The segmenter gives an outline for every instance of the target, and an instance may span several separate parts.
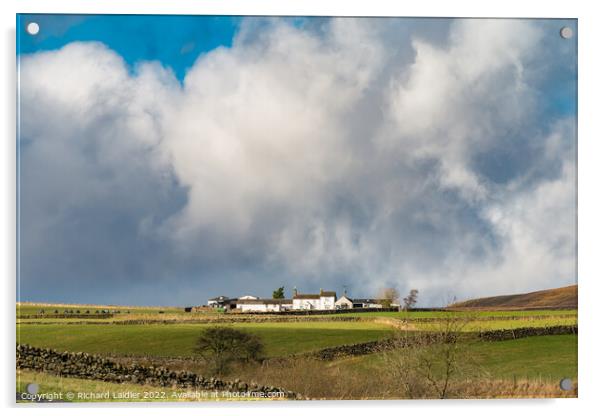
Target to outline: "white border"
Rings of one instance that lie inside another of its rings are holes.
[[[580,289],[579,400],[430,401],[426,402],[327,402],[264,404],[257,403],[210,405],[153,405],[152,409],[130,404],[111,411],[150,415],[164,415],[166,411],[187,414],[225,414],[244,412],[249,416],[284,413],[288,416],[346,412],[363,413],[367,412],[437,414],[482,415],[484,411],[489,415],[530,412],[544,412],[548,415],[588,412],[598,404],[601,369],[599,355],[601,342],[598,308],[601,291],[600,244],[597,237],[601,234],[601,159],[602,155],[599,104],[601,64],[598,39],[602,39],[601,20],[595,9],[595,2],[563,1],[529,2],[524,0],[488,1],[473,0],[397,2],[382,0],[356,1],[300,0],[176,0],[151,2],[142,0],[107,0],[96,2],[81,0],[4,0],[0,2],[2,27],[1,79],[3,95],[0,101],[0,124],[4,129],[0,161],[2,201],[0,205],[3,235],[0,262],[3,266],[4,295],[2,358],[2,400],[4,407],[10,407],[9,412],[44,414],[82,414],[84,409],[80,406],[38,408],[14,407],[14,368],[15,228],[15,17],[15,13],[42,13],[207,14],[393,16],[526,17],[579,18],[579,285]],[[108,405],[98,405],[91,409],[86,409],[85,414],[106,415]]]

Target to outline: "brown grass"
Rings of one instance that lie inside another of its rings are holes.
[[[576,285],[521,294],[479,298],[451,304],[450,307],[457,308],[577,308],[578,290]]]
[[[355,369],[352,363],[348,366],[308,359],[297,359],[242,369],[237,370],[236,377],[245,380],[251,380],[260,384],[277,385],[300,393],[306,397],[317,399],[329,399],[333,400],[346,399],[430,399],[439,398],[436,393],[428,389],[423,390],[420,395],[408,396],[396,378],[385,368],[368,372]],[[482,377],[469,379],[457,380],[450,386],[449,398],[520,398],[577,397],[577,388],[571,391],[562,391],[558,384],[542,380],[493,380]]]
[[[378,399],[390,400],[395,399],[438,399],[436,392],[428,388],[420,388],[408,396],[400,379],[385,366],[372,366],[368,368],[357,366],[356,360],[350,359],[328,362],[306,357],[293,359],[270,360],[262,364],[248,364],[235,366],[227,379],[238,379],[248,382],[253,382],[264,385],[274,385],[294,391],[308,398],[337,400]],[[455,379],[451,385],[447,397],[456,399],[481,398],[534,398],[577,397],[577,386],[571,391],[564,391],[559,388],[559,384],[542,379],[497,380],[489,378],[485,375]],[[186,370],[204,374],[206,370],[202,362],[187,360],[144,360],[145,365],[164,365],[173,370]],[[416,380],[417,387],[423,385],[422,381]]]
[[[466,398],[481,398],[485,399],[490,398],[574,398],[578,397],[578,386],[575,381],[572,391],[564,391],[559,388],[559,384],[541,380],[496,380],[480,379],[465,382],[460,384],[459,389]]]

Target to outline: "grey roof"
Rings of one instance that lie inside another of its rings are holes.
[[[230,298],[226,296],[221,295],[221,296],[216,297],[214,298],[210,298],[209,301],[222,301],[229,300]]]
[[[322,291],[318,294],[297,294],[293,296],[293,299],[318,299],[321,297],[335,297],[336,299],[336,292],[334,291]]]
[[[384,301],[381,299],[360,298],[359,298],[355,299],[352,299],[352,302],[355,303],[379,303]]]
[[[317,294],[298,294],[293,296],[293,299],[319,299],[321,295]]]

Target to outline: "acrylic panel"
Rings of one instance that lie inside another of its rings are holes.
[[[506,398],[577,397],[577,19],[362,18],[225,16],[17,14],[18,107],[17,168],[17,402],[51,402],[366,399]]]

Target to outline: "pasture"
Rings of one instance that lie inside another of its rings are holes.
[[[512,310],[379,312],[303,315],[251,315],[239,313],[220,313],[209,311],[186,313],[177,308],[131,308],[129,313],[119,313],[107,318],[93,317],[49,317],[17,319],[17,342],[64,351],[88,352],[108,356],[120,362],[162,366],[175,370],[187,370],[206,375],[207,368],[201,361],[193,360],[195,341],[203,330],[213,325],[226,325],[257,335],[264,344],[264,358],[279,358],[259,364],[236,365],[227,378],[283,387],[312,398],[398,398],[399,394],[386,357],[392,352],[379,352],[353,357],[345,356],[329,361],[321,361],[297,355],[330,347],[368,342],[388,338],[405,328],[408,334],[437,331],[451,318],[462,322],[456,329],[469,332],[530,327],[541,327],[577,324],[577,310]],[[486,393],[493,397],[553,397],[575,393],[558,391],[558,380],[564,377],[577,378],[577,335],[549,335],[494,342],[479,341],[471,336],[464,346],[464,357],[479,368],[479,382],[469,378],[456,380],[457,397],[483,397]],[[92,380],[65,379],[47,374],[18,371],[20,387],[32,379],[51,391],[63,391],[89,385],[91,391],[118,391],[121,386]],[[21,315],[38,314],[41,305],[21,306]],[[80,310],[110,309],[110,307],[83,305]],[[131,391],[149,390],[143,386],[132,385]]]
[[[480,320],[468,321],[459,329],[465,332],[474,332],[504,329],[514,329],[526,327],[542,327],[555,326],[576,325],[577,321],[576,317],[571,317],[567,318],[563,317],[545,316],[545,319],[499,319],[478,321]],[[440,324],[437,322],[429,321],[424,323],[418,322],[412,322],[412,327],[417,330],[427,331],[432,330],[436,330]]]
[[[17,326],[17,342],[40,347],[48,347],[60,350],[75,351],[112,355],[156,356],[157,357],[192,356],[195,341],[207,324],[133,325],[116,325],[48,324],[44,325],[29,324]],[[267,357],[282,356],[310,351],[338,345],[365,342],[380,339],[391,334],[392,328],[386,325],[369,322],[281,322],[277,323],[258,323],[230,324],[234,327],[243,329],[257,335],[263,340]]]
[[[511,318],[550,317],[568,315],[577,316],[577,309],[546,309],[544,310],[460,310],[438,311],[406,311],[394,312],[388,311],[380,312],[376,311],[364,312],[352,312],[346,313],[341,316],[374,317],[383,317],[399,319],[421,319],[454,317],[477,318]]]
[[[577,386],[577,337],[573,335],[535,337],[499,342],[476,342],[461,346],[463,350],[451,382],[453,389],[449,397],[473,398],[494,397],[575,397],[576,391],[561,391],[558,383],[561,378],[570,377]],[[383,399],[408,398],[399,382],[399,374],[395,371],[397,357],[403,351],[391,351],[354,357],[342,358],[328,362],[305,359],[297,359],[238,369],[233,376],[245,379],[251,379],[259,383],[272,383],[298,392],[309,397],[332,399]],[[442,367],[434,374],[437,379],[443,378]],[[414,397],[435,397],[432,391]]]
[[[474,342],[467,344],[466,353],[474,362],[489,378],[505,380],[524,379],[554,381],[567,377],[577,379],[577,335],[555,335],[553,336],[542,336],[495,342]],[[366,376],[370,373],[386,365],[382,354],[373,354],[364,356],[347,358],[333,362],[331,366],[341,366],[352,365]]]

